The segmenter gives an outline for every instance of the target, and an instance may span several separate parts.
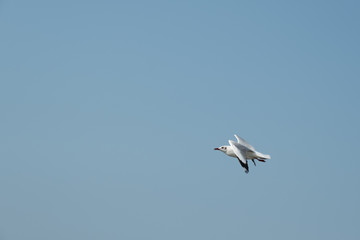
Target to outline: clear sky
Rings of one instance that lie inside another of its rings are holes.
[[[0,2],[0,160],[0,240],[50,240],[145,239],[165,240],[202,239],[242,239],[313,240],[360,239],[360,138],[359,88],[360,64],[359,1],[229,1],[95,1],[89,0],[39,1],[4,1]],[[272,159],[255,167],[249,162],[250,172],[246,175],[237,160],[212,149],[234,139],[233,133],[243,137],[259,151],[271,155]]]

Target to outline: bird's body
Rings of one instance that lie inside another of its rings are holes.
[[[247,151],[246,154],[246,159],[252,159],[261,158],[265,158],[263,154],[257,152]],[[235,153],[231,147],[232,146],[227,146],[226,151],[224,153],[229,156],[232,157],[237,158],[236,154]]]
[[[248,173],[248,166],[247,159],[251,159],[256,166],[255,159],[264,163],[266,159],[271,159],[270,155],[263,154],[259,152],[256,151],[253,146],[252,146],[243,139],[235,135],[237,142],[230,140],[229,141],[230,146],[222,146],[218,148],[215,148],[215,150],[219,150],[223,152],[227,155],[231,157],[237,158],[242,167],[244,168],[246,173]]]

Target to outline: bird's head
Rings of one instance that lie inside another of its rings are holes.
[[[217,148],[214,148],[214,150],[218,150],[224,152],[224,154],[227,150],[227,146],[221,146]]]

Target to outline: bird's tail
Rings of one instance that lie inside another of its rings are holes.
[[[261,158],[262,159],[271,159],[271,156],[266,154],[263,154],[259,152],[256,152],[257,157]]]

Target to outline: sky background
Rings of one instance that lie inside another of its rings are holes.
[[[96,1],[88,0],[40,1],[4,1],[0,2],[0,217],[0,240],[41,240],[154,239],[159,240],[208,239],[275,239],[279,240],[326,239],[360,239],[360,137],[359,88],[360,62],[359,1],[229,1]],[[233,133],[243,137],[259,151],[271,155],[273,159],[255,166],[249,161],[250,173],[245,174],[238,161],[212,149],[234,138]]]

